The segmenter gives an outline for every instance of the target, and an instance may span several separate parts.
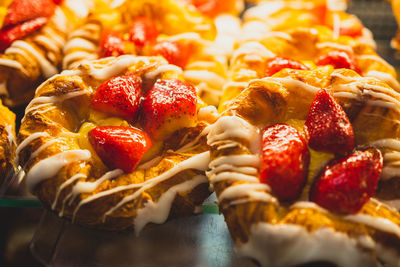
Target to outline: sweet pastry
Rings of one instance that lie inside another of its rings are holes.
[[[319,25],[323,25],[332,29],[336,37],[343,36],[350,36],[363,43],[368,44],[375,48],[376,45],[370,31],[362,25],[361,21],[355,16],[344,11],[346,4],[342,5],[336,1],[266,1],[246,10],[244,14],[244,22],[249,25],[245,26],[248,31],[244,31],[243,38],[246,40],[249,36],[253,36],[267,31],[270,32],[283,31],[297,27],[305,27],[309,28]]]
[[[222,109],[227,98],[231,98],[236,95],[247,86],[247,82],[254,79],[270,76],[284,67],[295,68],[300,68],[299,63],[303,69],[312,69],[318,66],[330,65],[336,68],[348,68],[354,70],[363,76],[373,77],[386,82],[397,91],[400,91],[400,86],[396,78],[396,72],[394,68],[378,55],[371,46],[349,36],[336,36],[332,30],[325,26],[315,26],[313,27],[294,27],[291,29],[283,31],[268,31],[254,35],[248,34],[246,41],[242,41],[233,54],[230,65],[230,76],[231,82],[227,83],[224,88],[224,93],[220,105]],[[248,24],[245,23],[243,27],[244,32],[249,32]],[[297,67],[286,65],[288,60],[293,64],[298,64]]]
[[[73,70],[68,70],[49,79],[37,89],[35,97],[28,106],[18,136],[17,158],[26,173],[24,180],[28,189],[38,197],[44,206],[79,224],[112,230],[120,230],[133,226],[137,233],[148,223],[163,223],[168,217],[192,214],[209,194],[208,183],[205,173],[209,162],[209,151],[203,129],[215,120],[217,115],[215,107],[206,107],[196,96],[195,88],[183,80],[182,74],[176,66],[168,64],[162,57],[139,57],[123,55],[83,63]]]
[[[399,161],[399,94],[385,83],[374,78],[362,77],[352,70],[319,67],[312,70],[284,69],[270,77],[252,80],[240,94],[229,101],[221,117],[212,125],[207,128],[207,138],[211,151],[210,171],[206,174],[217,195],[220,209],[224,216],[239,255],[255,259],[263,266],[295,266],[308,263],[330,263],[339,266],[398,266],[400,262],[400,215],[396,208],[386,204],[381,200],[389,198],[398,203]]]
[[[1,188],[5,179],[10,173],[13,167],[14,156],[15,152],[15,114],[11,112],[8,108],[3,106],[0,99],[0,191],[2,191]]]
[[[50,77],[58,72],[62,56],[62,48],[65,43],[66,34],[71,28],[76,23],[89,12],[84,0],[79,2],[70,0],[62,1],[40,0],[31,1],[25,0],[14,0],[8,7],[0,32],[0,95],[6,105],[11,106],[15,106],[26,103],[31,99],[34,93],[34,89],[45,79]]]
[[[222,87],[227,78],[226,70],[228,58],[233,50],[233,44],[240,27],[240,23],[237,17],[227,14],[220,15],[212,19],[202,14],[192,6],[177,0],[160,1],[149,0],[127,1],[116,10],[99,12],[95,13],[81,26],[69,35],[68,42],[64,49],[65,56],[63,60],[64,70],[78,66],[81,62],[108,56],[117,56],[123,54],[131,54],[144,56],[161,55],[171,63],[183,69],[185,79],[195,85],[201,98],[209,104],[217,105],[221,94]]]

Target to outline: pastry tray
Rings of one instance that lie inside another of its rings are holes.
[[[230,236],[222,215],[218,214],[218,208],[215,202],[215,195],[212,195],[202,206],[202,214],[187,218],[172,219],[161,225],[149,225],[137,237],[133,231],[119,232],[109,232],[85,228],[61,219],[55,214],[48,211],[44,212],[30,245],[30,249],[35,258],[46,266],[138,266],[142,267],[161,266],[194,266],[253,267],[258,266],[252,260],[237,257],[233,250],[233,242]],[[385,59],[399,70],[400,64],[400,56],[390,46],[390,40],[396,34],[397,24],[393,17],[390,4],[381,0],[357,0],[350,3],[349,12],[356,15],[363,21],[364,25],[372,31],[377,44],[377,52]],[[32,197],[22,197],[16,196],[8,190],[4,198],[1,193],[6,191],[8,185],[0,185],[0,207],[41,207],[40,202]],[[17,113],[17,119],[22,119],[23,109],[12,110]],[[10,181],[11,186],[16,181]]]

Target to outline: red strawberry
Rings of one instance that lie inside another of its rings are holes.
[[[142,83],[140,78],[135,75],[126,75],[124,76],[114,77],[99,86],[91,101],[92,108],[104,112],[122,117],[131,122],[135,121],[139,108],[142,94],[141,87]]]
[[[225,13],[230,11],[230,7],[231,8],[236,6],[235,0],[227,0],[223,1],[217,0],[185,0],[189,3],[195,6],[199,11],[208,16],[213,17],[217,16],[218,14]]]
[[[376,149],[369,149],[364,151],[356,151],[351,155],[342,159],[334,161],[326,166],[319,178],[314,183],[310,192],[310,200],[325,208],[337,213],[357,213],[362,207],[375,193],[378,181],[382,170],[383,160],[381,153]]]
[[[53,0],[14,0],[10,5],[8,9],[7,14],[4,20],[3,27],[7,27],[13,25],[33,19],[41,17],[48,17],[52,16],[55,10],[56,6]]]
[[[192,126],[195,121],[197,99],[195,87],[179,80],[171,79],[173,80],[158,80],[153,87],[149,90],[144,99],[142,105],[142,126],[147,133],[153,138],[157,140],[163,139],[179,129]]]
[[[361,71],[353,57],[347,53],[343,51],[331,51],[318,57],[315,61],[316,65],[321,66],[328,65],[332,65],[335,69],[342,68],[350,69],[355,71],[361,75]]]
[[[130,36],[130,40],[137,46],[139,46],[143,47],[145,44],[150,43],[154,43],[156,40],[159,33],[157,29],[156,25],[152,19],[145,17],[138,17],[134,19],[133,23],[129,32]]]
[[[322,89],[316,95],[311,106],[308,116],[305,123],[305,130],[309,139],[309,146],[317,151],[321,151],[340,154],[343,154],[352,150],[355,145],[354,134],[352,126],[347,116],[342,108],[326,90]]]
[[[185,43],[185,44],[173,41],[162,41],[158,43],[153,47],[153,55],[160,55],[164,57],[170,64],[173,64],[178,66],[182,68],[185,67],[189,60],[190,56],[190,55],[193,51],[193,46],[189,43]]]
[[[354,27],[340,27],[339,32],[340,35],[344,35],[348,36],[353,37],[361,36],[363,33],[363,27],[362,25],[358,25]]]
[[[48,19],[49,18],[42,17],[38,17],[40,18],[33,19],[14,26],[9,27],[1,29],[0,32],[0,52],[2,52],[8,47],[15,41],[35,31],[47,23]]]
[[[294,200],[299,196],[305,183],[307,175],[310,156],[306,143],[298,130],[286,124],[277,124],[264,129],[262,137],[262,160],[260,176],[260,181],[269,185],[276,196],[281,200]]]
[[[133,171],[147,150],[151,147],[152,143],[146,133],[138,129],[129,127],[113,126],[109,126],[107,127],[96,127],[88,133],[89,140],[95,150],[104,163],[106,165],[110,168],[118,168],[123,170],[128,173]]]
[[[281,70],[285,68],[295,69],[304,70],[308,70],[309,68],[300,62],[287,58],[277,56],[266,61],[265,64],[265,74],[264,72],[265,77],[269,77],[273,75]]]
[[[124,54],[124,42],[118,33],[105,31],[102,35],[100,42],[100,56],[103,57],[115,56],[119,56]]]

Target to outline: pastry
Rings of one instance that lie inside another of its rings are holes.
[[[86,15],[88,11],[84,1],[80,2],[70,0],[62,1],[40,0],[31,1],[23,0],[14,0],[8,7],[0,33],[0,94],[4,103],[8,106],[15,106],[26,103],[31,99],[34,93],[34,89],[45,79],[50,77],[58,72],[62,56],[62,47],[64,46],[66,35],[72,25],[76,23]],[[57,6],[54,2],[63,2]]]
[[[209,104],[217,105],[223,85],[227,78],[226,70],[228,58],[233,50],[234,40],[239,31],[240,24],[238,18],[228,14],[224,14],[212,19],[200,13],[192,6],[180,1],[174,0],[162,1],[143,0],[139,1],[127,1],[117,9],[112,11],[99,11],[88,18],[86,22],[70,34],[64,50],[65,56],[63,62],[64,70],[78,66],[81,62],[108,56],[117,56],[123,54],[132,54],[144,56],[160,55],[166,58],[169,62],[184,70],[184,77],[198,89],[199,96]]]
[[[393,11],[394,16],[397,22],[400,21],[400,1],[396,0],[390,0],[389,2],[391,3]],[[396,35],[393,39],[392,38],[391,45],[392,47],[398,50],[399,50],[400,47],[399,42],[400,34],[398,29]]]
[[[207,128],[208,134],[207,138],[211,151],[210,171],[206,174],[217,195],[218,201],[239,255],[255,259],[263,266],[295,266],[308,263],[329,263],[341,266],[398,266],[400,262],[400,215],[396,208],[386,204],[381,200],[391,198],[393,204],[398,201],[399,163],[399,103],[400,95],[385,83],[373,78],[361,77],[354,70],[320,67],[310,70],[284,69],[270,77],[252,80],[242,92],[227,103],[221,118]]]
[[[13,169],[13,165],[15,150],[15,114],[11,112],[8,108],[3,106],[0,99],[0,192],[2,187],[3,183]]]
[[[208,182],[204,172],[208,168],[209,154],[203,129],[215,120],[217,115],[215,107],[206,107],[197,97],[193,85],[183,81],[182,74],[175,66],[169,64],[161,57],[137,57],[129,55],[110,57],[80,64],[76,69],[66,71],[49,79],[37,89],[35,97],[28,106],[19,132],[17,153],[18,161],[26,173],[24,180],[29,190],[37,196],[44,206],[78,224],[112,230],[119,230],[133,227],[137,233],[148,223],[162,223],[169,217],[192,214],[209,194]]]
[[[276,67],[283,64],[282,60],[288,60],[302,64],[303,68],[312,69],[319,65],[330,65],[336,68],[349,68],[354,70],[364,76],[373,77],[386,82],[393,88],[399,92],[400,86],[396,78],[396,73],[394,68],[378,55],[372,47],[351,36],[335,36],[334,31],[323,25],[310,27],[294,27],[280,31],[270,31],[267,27],[262,30],[256,28],[251,33],[251,26],[255,24],[253,20],[243,24],[243,39],[239,41],[238,48],[235,50],[231,59],[229,75],[231,81],[224,86],[224,92],[220,106],[223,110],[224,103],[226,99],[238,94],[247,84],[250,80],[272,75],[271,70],[271,65]],[[257,22],[259,25],[266,26],[265,22]]]

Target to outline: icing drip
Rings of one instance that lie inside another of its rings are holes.
[[[173,72],[182,73],[182,69],[179,67],[175,65],[169,64],[165,65],[162,65],[158,66],[155,70],[148,72],[144,75],[145,79],[147,79],[153,81],[162,74],[169,71]]]
[[[188,159],[177,164],[172,168],[160,175],[156,177],[150,179],[142,183],[138,184],[134,184],[122,187],[116,188],[106,191],[105,191],[86,199],[90,199],[87,201],[92,201],[97,198],[120,190],[127,190],[129,189],[140,188],[130,195],[125,197],[115,206],[109,210],[104,214],[103,219],[104,220],[111,214],[126,203],[133,200],[138,197],[141,193],[159,183],[166,180],[179,173],[185,170],[193,169],[203,171],[207,170],[209,162],[210,156],[208,151],[196,155]],[[207,182],[204,176],[203,182]],[[187,187],[187,192],[189,189]]]
[[[261,44],[258,42],[247,42],[239,48],[234,52],[232,58],[232,62],[234,62],[238,61],[241,56],[245,62],[264,62],[266,59],[271,58],[275,56],[275,54],[266,48]]]
[[[100,184],[107,180],[109,180],[119,176],[123,174],[124,173],[121,169],[117,169],[105,173],[102,177],[93,182],[80,182],[76,183],[71,192],[72,197],[70,201],[71,201],[78,195],[84,193],[90,193],[96,190]],[[76,214],[82,205],[83,205],[88,202],[87,199],[82,199],[76,207],[73,213],[72,221],[76,220],[75,219]]]
[[[202,175],[198,175],[185,182],[174,186],[165,191],[156,203],[150,200],[145,204],[143,208],[138,211],[137,215],[134,220],[135,230],[137,236],[147,223],[156,223],[160,224],[166,221],[170,212],[172,203],[176,196],[180,192],[187,192],[199,185],[207,182],[207,178]]]
[[[75,181],[82,178],[87,178],[87,176],[83,174],[79,173],[78,173],[67,180],[59,186],[55,197],[51,207],[52,207],[53,211],[54,210],[57,204],[58,199],[60,194],[62,190]]]
[[[38,132],[32,134],[25,139],[17,146],[15,154],[15,165],[17,166],[19,163],[19,155],[22,150],[29,144],[35,140],[41,137],[47,137],[51,136],[47,133],[45,132]]]
[[[77,149],[73,150],[64,151],[42,160],[35,164],[27,173],[25,177],[27,187],[30,192],[32,192],[36,185],[43,181],[53,177],[64,167],[71,163],[83,160],[89,160],[91,157],[91,153],[87,150],[81,150]]]
[[[348,45],[344,45],[332,42],[322,42],[324,43],[319,43],[315,46],[319,49],[328,48],[333,48],[341,51],[345,51],[350,53],[351,54],[353,53],[353,49],[349,46]]]
[[[400,238],[400,226],[387,219],[376,217],[370,216],[372,215],[362,214],[356,214],[354,215],[349,215],[344,217],[344,219],[357,223],[364,224],[371,227],[379,230],[385,232],[391,233],[395,235],[399,238]]]
[[[26,114],[41,107],[42,107],[42,105],[34,106],[39,103],[43,103],[50,104],[60,103],[68,99],[88,94],[89,92],[82,90],[81,91],[77,91],[68,93],[63,95],[55,96],[43,96],[34,98],[29,104],[26,108],[25,113]]]
[[[400,85],[398,81],[391,75],[387,73],[376,71],[370,71],[364,76],[371,77],[372,77],[385,82],[394,89],[398,92],[400,92]]]
[[[291,225],[273,225],[265,223],[259,223],[251,226],[250,239],[244,244],[236,243],[236,252],[242,256],[254,258],[258,260],[262,266],[274,266],[279,267],[299,265],[316,261],[326,261],[331,262],[343,267],[366,266],[372,267],[376,265],[375,261],[371,258],[368,252],[376,247],[374,241],[367,236],[363,236],[358,239],[349,238],[346,234],[336,232],[330,228],[323,227],[309,233],[303,226]],[[358,249],[360,245],[364,250]]]
[[[8,123],[5,127],[5,131],[7,132],[7,139],[11,147],[12,146],[16,144],[16,142],[13,132],[13,125],[9,124]]]

